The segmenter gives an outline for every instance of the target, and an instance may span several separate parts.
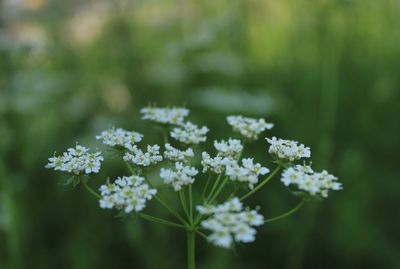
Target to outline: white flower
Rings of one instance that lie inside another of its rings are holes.
[[[259,226],[263,224],[264,222],[264,217],[261,215],[255,210],[248,210],[250,211],[240,212],[242,213],[238,215],[238,218],[245,222],[249,223],[250,225]]]
[[[244,137],[248,139],[255,140],[257,140],[260,133],[261,133],[267,129],[272,129],[274,125],[271,123],[266,123],[266,122],[263,118],[257,119],[253,118],[245,117],[239,115],[237,116],[228,116],[227,119],[228,123],[232,126],[234,131],[239,133]]]
[[[213,213],[214,211],[214,206],[208,205],[203,205],[205,206],[199,205],[197,206],[196,207],[196,208],[199,212],[200,214],[205,215],[209,215]]]
[[[209,241],[213,243],[214,245],[225,248],[230,248],[231,245],[233,240],[231,235],[228,230],[224,231],[216,231],[209,236]]]
[[[158,145],[147,145],[147,152],[144,153],[143,151],[134,146],[132,150],[132,153],[129,152],[125,153],[124,157],[122,158],[126,161],[129,161],[139,166],[149,166],[149,165],[157,163],[163,160],[163,159],[159,152],[160,148]]]
[[[287,168],[282,174],[281,182],[286,186],[294,185],[296,187],[300,190],[305,192],[313,196],[320,196],[326,198],[329,190],[342,190],[342,183],[337,182],[338,178],[330,174],[326,171],[319,172],[314,172],[310,166],[306,165],[295,165],[297,166]]]
[[[237,159],[240,155],[241,151],[243,150],[243,146],[241,144],[240,140],[234,139],[230,139],[227,141],[214,141],[214,146],[218,152],[217,156],[213,158],[206,152],[202,152],[202,159],[201,163],[203,167],[203,173],[210,171],[219,174],[225,172],[227,166],[233,166],[237,165]]]
[[[105,159],[101,156],[101,152],[89,153],[89,149],[79,145],[74,148],[70,148],[60,156],[56,156],[49,158],[49,163],[44,167],[60,171],[67,172],[76,175],[88,174],[93,173],[98,173],[101,166],[101,162]]]
[[[254,185],[258,183],[258,179],[260,175],[264,175],[269,173],[269,168],[263,167],[258,163],[254,164],[252,158],[248,158],[242,159],[242,167],[238,162],[230,156],[226,157],[221,156],[220,152],[216,157],[212,158],[207,152],[202,152],[202,159],[201,163],[203,167],[203,173],[210,171],[219,174],[225,173],[231,180],[235,181],[244,182],[248,183],[249,188],[253,188]]]
[[[102,132],[100,135],[96,136],[96,139],[101,140],[102,140],[103,144],[107,145],[111,147],[120,147],[133,151],[134,147],[135,147],[134,144],[141,141],[143,137],[143,135],[139,133],[131,131],[127,131],[123,129],[119,128],[115,129],[114,127],[110,129]]]
[[[253,227],[252,229],[248,224],[240,224],[242,225],[237,224],[239,225],[234,226],[232,230],[233,231],[235,235],[235,239],[237,242],[241,242],[245,243],[254,242],[255,240],[256,231]]]
[[[215,206],[213,212],[216,213],[227,213],[231,211],[238,212],[242,210],[243,206],[243,204],[241,203],[239,198],[235,197],[231,199],[222,204]]]
[[[258,163],[254,164],[252,158],[245,158],[247,159],[242,159],[242,165],[241,167],[238,163],[234,163],[230,165],[226,166],[226,174],[232,181],[246,182],[249,184],[249,188],[253,188],[256,183],[257,185],[259,176],[262,175],[269,173],[269,169],[265,167],[263,167]]]
[[[293,161],[300,160],[298,159],[305,158],[310,158],[311,154],[310,148],[298,143],[297,141],[278,139],[275,137],[270,138],[272,139],[266,138],[270,145],[269,149],[269,153],[273,155],[277,158],[282,160]]]
[[[196,125],[190,122],[188,122],[180,124],[180,127],[174,128],[171,132],[171,137],[172,137],[178,141],[187,144],[198,144],[201,142],[205,142],[207,138],[206,139],[206,134],[207,134],[209,130],[208,128],[204,126],[200,128]]]
[[[189,115],[189,110],[185,108],[181,108],[175,107],[170,108],[150,107],[144,107],[146,108],[142,108],[140,112],[142,113],[142,119],[149,120],[164,124],[177,124],[182,123],[185,117]]]
[[[250,209],[243,210],[243,206],[238,197],[236,197],[222,204],[215,206],[208,205],[204,206],[198,206],[196,207],[199,212],[204,215],[210,215],[209,218],[201,222],[203,228],[211,231],[211,233],[208,237],[209,241],[218,246],[225,248],[231,247],[233,241],[247,243],[255,241],[256,230],[252,227],[264,225],[264,217],[255,210],[248,210]]]
[[[144,183],[144,178],[139,176],[132,176],[128,177],[124,176],[116,179],[114,183],[109,183],[100,187],[100,191],[101,197],[99,201],[100,207],[110,209],[115,208],[119,210],[124,210],[125,213],[129,213],[133,211],[137,212],[142,211],[145,207],[147,200],[151,200],[156,193],[157,193],[157,189],[151,189],[148,184]]]
[[[219,221],[218,221],[214,218],[210,218],[208,219],[203,221],[202,223],[202,227],[209,230],[218,231],[225,231],[229,232],[229,231],[224,225],[224,224]],[[209,213],[209,215],[215,214],[214,213],[214,212]]]
[[[181,162],[176,162],[175,165],[175,169],[171,169],[161,168],[160,172],[160,176],[163,180],[165,184],[167,184],[172,185],[175,191],[178,191],[182,189],[182,186],[186,185],[193,184],[195,179],[193,178],[198,174],[198,170],[193,167],[186,165],[185,165]]]
[[[240,140],[236,139],[231,139],[231,138],[227,141],[223,140],[219,142],[220,141],[214,141],[214,146],[217,150],[218,152],[218,156],[227,157],[237,158],[241,153],[243,149],[243,147]]]
[[[192,149],[190,148],[184,151],[175,148],[169,144],[165,144],[164,158],[173,161],[187,161],[188,158],[194,157],[194,153]]]
[[[207,171],[211,171],[215,173],[220,174],[224,172],[225,171],[225,167],[229,165],[233,165],[237,162],[236,161],[229,157],[225,157],[217,156],[213,158],[211,158],[209,154],[207,152],[203,152],[202,155],[202,159],[201,163],[203,167],[202,173],[206,173]]]

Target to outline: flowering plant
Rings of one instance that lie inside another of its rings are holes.
[[[236,243],[249,243],[255,241],[256,229],[266,223],[284,218],[296,212],[308,200],[313,197],[326,198],[330,190],[342,190],[342,184],[338,182],[337,178],[326,171],[316,172],[306,163],[296,164],[300,159],[312,157],[309,148],[295,141],[279,139],[275,137],[265,139],[269,144],[269,153],[275,166],[273,171],[249,158],[242,158],[245,143],[257,140],[264,131],[273,128],[273,124],[267,122],[263,119],[257,119],[240,116],[228,116],[227,121],[241,139],[228,138],[227,140],[214,141],[215,155],[199,150],[198,144],[206,142],[209,129],[184,120],[190,114],[187,108],[168,108],[148,107],[141,110],[144,120],[152,121],[163,127],[165,142],[163,146],[155,145],[147,145],[144,150],[139,145],[144,136],[137,132],[114,128],[104,131],[96,137],[109,147],[118,152],[128,168],[130,175],[121,176],[113,181],[106,181],[97,192],[89,186],[89,175],[99,172],[101,164],[104,160],[100,152],[90,153],[88,148],[78,145],[59,156],[50,157],[46,167],[65,172],[72,176],[66,182],[75,185],[81,184],[98,199],[100,207],[104,209],[114,209],[123,214],[136,215],[144,220],[185,230],[187,235],[188,261],[188,269],[195,269],[195,239],[198,235],[217,247],[230,248]],[[251,209],[242,203],[269,182],[282,169],[281,182],[294,194],[301,197],[300,203],[288,212],[270,219],[265,219],[258,209]],[[166,209],[175,220],[168,220],[145,213],[146,204],[154,200]],[[175,208],[162,196],[160,185],[165,185],[175,193],[182,209]],[[147,167],[161,164],[159,175],[162,184],[157,184],[146,172]],[[196,161],[196,156],[201,156],[201,160]],[[235,189],[226,188],[232,184]]]

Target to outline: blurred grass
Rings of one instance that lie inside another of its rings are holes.
[[[227,137],[228,124],[222,124],[228,112],[264,117],[276,123],[276,128],[269,134],[299,140],[313,148],[313,166],[336,173],[344,183],[345,190],[318,204],[310,205],[290,219],[261,228],[255,244],[238,247],[233,253],[208,246],[206,242],[198,243],[199,268],[400,268],[400,233],[398,153],[400,149],[399,133],[400,69],[400,5],[398,1],[347,0],[217,1],[98,1],[2,0],[0,6],[0,268],[181,268],[185,263],[185,243],[180,232],[132,220],[121,222],[110,212],[99,210],[97,204],[80,189],[72,191],[59,184],[61,177],[44,169],[47,157],[78,141],[94,148],[102,146],[92,138],[101,130],[113,125],[143,131],[150,142],[162,142],[150,125],[139,120],[138,109],[150,102],[162,105],[186,105],[192,109],[192,120],[211,127],[210,139]],[[261,206],[265,216],[273,216],[291,207],[296,202],[276,180],[264,191],[256,195],[252,204]],[[118,162],[110,161],[93,184],[100,185],[101,177],[122,175],[126,171]],[[266,144],[260,141],[246,149],[260,161],[266,160]]]

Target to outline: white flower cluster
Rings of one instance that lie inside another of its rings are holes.
[[[223,140],[219,142],[220,141],[214,141],[214,146],[217,150],[218,152],[218,156],[225,157],[230,157],[237,158],[241,153],[243,149],[243,147],[240,140],[236,139],[231,139],[231,138],[227,141]]]
[[[216,157],[212,158],[207,152],[203,152],[202,155],[202,159],[201,163],[203,167],[202,173],[206,173],[207,171],[211,171],[217,174],[220,174],[224,172],[226,167],[231,165],[235,165],[236,161],[230,157],[222,157],[217,155]]]
[[[144,107],[146,108],[142,108],[140,112],[143,114],[142,119],[149,120],[164,124],[175,124],[182,123],[185,117],[189,115],[189,110],[185,108],[180,108],[174,107],[170,108],[150,107]]]
[[[279,159],[284,160],[290,161],[294,161],[298,160],[302,158],[310,158],[311,154],[311,151],[309,147],[306,147],[302,144],[300,144],[296,141],[280,139],[275,138],[277,137],[272,137],[272,139],[266,138],[270,145],[269,149],[269,153],[273,155]]]
[[[263,167],[258,163],[254,164],[252,158],[242,159],[242,167],[236,162],[232,163],[226,167],[226,175],[233,181],[245,182],[249,184],[249,188],[253,188],[258,182],[258,177],[265,174],[269,173],[269,168]]]
[[[240,140],[230,139],[229,138],[228,142],[224,141],[219,142],[215,140],[214,145],[218,152],[217,156],[213,158],[206,152],[202,152],[202,159],[201,163],[203,167],[203,173],[210,171],[219,174],[225,173],[232,181],[246,182],[249,184],[249,188],[253,188],[254,185],[258,183],[258,177],[265,174],[269,173],[269,168],[263,167],[258,163],[254,164],[253,159],[251,158],[242,159],[242,167],[238,162],[237,158],[239,157],[243,147],[240,143]]]
[[[100,152],[90,153],[88,148],[78,145],[59,156],[50,157],[46,167],[71,174],[66,183],[75,186],[80,183],[90,192],[98,197],[100,207],[106,209],[116,209],[125,214],[144,211],[148,201],[154,198],[165,206],[184,223],[191,223],[193,232],[198,232],[198,229],[206,230],[208,242],[220,247],[230,248],[236,243],[247,243],[255,241],[258,227],[266,222],[257,209],[245,208],[239,197],[229,198],[226,202],[215,205],[213,201],[217,200],[220,194],[230,190],[224,189],[228,182],[234,185],[236,194],[236,187],[248,187],[253,190],[243,194],[243,199],[252,195],[270,179],[272,175],[259,184],[259,178],[269,173],[269,169],[256,162],[251,158],[242,158],[243,146],[242,141],[257,140],[265,130],[273,128],[274,124],[266,122],[263,118],[251,118],[238,115],[227,116],[228,122],[241,139],[217,140],[213,142],[215,153],[202,152],[201,164],[203,173],[210,173],[210,177],[205,185],[202,197],[192,196],[190,191],[190,205],[196,202],[192,198],[206,199],[205,194],[210,199],[205,204],[196,206],[199,215],[193,223],[189,213],[185,221],[163,202],[150,182],[143,176],[144,168],[167,159],[166,166],[159,168],[159,177],[168,188],[178,193],[186,187],[191,189],[199,170],[191,164],[193,158],[196,162],[193,146],[206,141],[209,130],[206,126],[199,126],[187,120],[189,109],[176,107],[146,107],[141,109],[142,119],[156,122],[175,139],[174,143],[165,143],[163,152],[158,144],[142,147],[136,144],[144,139],[142,134],[114,127],[100,133],[95,137],[106,145],[124,152],[123,159],[133,175],[120,177],[113,182],[108,181],[99,188],[100,196],[86,184],[87,174],[98,173],[104,159]],[[342,185],[337,178],[326,171],[316,172],[308,165],[294,165],[293,163],[303,158],[311,158],[311,149],[298,142],[271,137],[266,139],[270,145],[268,150],[274,161],[285,168],[281,176],[281,182],[294,194],[302,196],[304,201],[313,196],[326,198],[331,191],[342,190]],[[137,214],[150,221],[168,225],[164,220],[141,213]],[[300,207],[294,209],[270,221],[288,216]],[[215,175],[217,177],[209,193],[206,192]]]
[[[144,153],[140,148],[139,150],[136,146],[134,147],[133,148],[132,153],[129,152],[125,153],[124,157],[122,158],[126,161],[129,161],[136,165],[141,166],[149,166],[149,165],[157,163],[163,160],[163,159],[159,152],[160,148],[158,145],[147,145],[147,152]]]
[[[237,116],[228,116],[227,119],[228,123],[232,126],[234,131],[240,133],[243,137],[254,140],[257,140],[260,133],[261,133],[267,129],[272,129],[274,125],[271,123],[267,123],[263,118],[257,119],[253,118],[245,117],[239,115]]]
[[[157,189],[151,189],[148,184],[144,183],[144,178],[139,176],[128,176],[130,177],[123,176],[116,179],[114,183],[109,183],[100,187],[101,197],[99,201],[100,207],[110,209],[115,208],[119,210],[124,210],[125,213],[129,213],[133,211],[137,212],[142,211],[145,207],[147,200],[151,200],[156,193],[157,193]]]
[[[190,148],[189,148],[185,150],[180,150],[174,147],[169,144],[165,144],[164,158],[173,161],[179,161],[186,162],[189,158],[194,157],[194,153],[192,149]]]
[[[288,168],[283,172],[281,180],[285,186],[295,185],[298,189],[308,193],[313,196],[319,195],[325,198],[328,197],[328,190],[342,190],[342,183],[337,182],[338,178],[330,174],[326,171],[318,172],[314,172],[310,166],[306,165],[296,165],[296,166]]]
[[[165,184],[169,184],[172,185],[175,191],[178,191],[182,189],[182,186],[186,185],[193,184],[195,179],[193,178],[198,174],[198,170],[196,168],[186,165],[185,165],[181,162],[176,162],[175,165],[175,169],[171,169],[161,168],[160,172],[160,176],[163,180]]]
[[[264,225],[264,217],[255,210],[248,210],[250,209],[243,210],[243,206],[239,199],[236,197],[222,204],[215,206],[197,206],[197,210],[204,215],[211,215],[211,217],[201,222],[203,228],[211,231],[211,233],[208,237],[209,241],[218,246],[229,249],[234,241],[237,242],[247,243],[255,241],[256,230],[252,227]]]
[[[101,162],[105,159],[101,156],[101,152],[89,153],[89,149],[79,145],[74,148],[70,148],[60,156],[56,156],[49,158],[49,162],[45,167],[52,169],[65,172],[72,173],[75,175],[87,174],[94,173],[98,173],[101,166]]]
[[[235,160],[239,157],[243,149],[243,147],[240,140],[236,139],[230,139],[227,141],[214,141],[214,146],[218,152],[216,157],[212,158],[207,152],[202,152],[202,159],[201,163],[203,167],[203,173],[206,173],[207,171],[211,171],[215,173],[220,174],[224,172],[226,167],[234,165],[238,162]]]
[[[117,128],[117,129],[113,127],[111,129],[103,131],[100,135],[96,136],[96,139],[101,140],[102,140],[103,144],[107,145],[111,147],[120,147],[125,148],[131,151],[133,151],[135,146],[134,144],[141,141],[143,137],[143,135],[139,133],[135,132],[127,131],[121,128]]]
[[[205,142],[207,138],[206,135],[207,134],[209,130],[208,128],[204,126],[200,128],[196,125],[190,122],[188,122],[180,124],[180,127],[175,128],[171,131],[170,135],[175,139],[180,142],[187,144],[198,144],[201,142]]]

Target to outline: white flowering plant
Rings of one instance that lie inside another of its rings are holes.
[[[75,186],[80,184],[98,200],[100,208],[116,210],[119,214],[136,216],[144,220],[184,230],[187,236],[188,269],[195,269],[195,239],[198,235],[217,247],[232,248],[235,244],[255,242],[256,229],[266,223],[282,219],[298,211],[310,198],[317,197],[321,199],[328,197],[329,191],[342,190],[342,185],[337,178],[326,171],[316,172],[306,163],[301,164],[297,163],[302,159],[311,157],[311,152],[309,148],[295,141],[267,137],[273,167],[272,171],[250,157],[243,157],[246,143],[259,139],[263,132],[273,128],[273,124],[260,119],[232,115],[226,118],[237,137],[213,141],[215,155],[201,150],[200,145],[206,143],[209,130],[206,126],[200,127],[186,120],[190,111],[185,108],[169,107],[165,108],[149,106],[141,110],[142,119],[154,122],[163,128],[165,145],[141,145],[144,136],[136,131],[127,131],[120,128],[112,128],[95,137],[105,145],[117,151],[121,161],[125,162],[129,175],[123,175],[112,181],[106,179],[97,192],[90,185],[90,176],[99,172],[103,158],[100,152],[90,153],[88,148],[78,145],[59,156],[52,156],[45,167],[66,173],[71,176],[67,181]],[[253,209],[244,205],[244,201],[262,188],[274,177],[281,171],[281,183],[302,200],[294,208],[276,217],[265,219],[259,207]],[[171,215],[168,219],[144,213],[147,203],[154,200]],[[159,170],[159,179],[151,178],[146,169],[152,165]],[[161,191],[171,191],[176,193],[176,201],[168,201]],[[179,207],[173,206],[180,203]]]

